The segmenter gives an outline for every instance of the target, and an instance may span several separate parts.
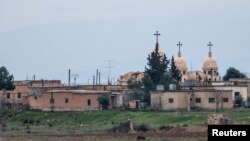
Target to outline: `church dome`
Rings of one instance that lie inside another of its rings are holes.
[[[203,64],[203,70],[211,70],[209,69],[217,70],[218,68],[216,60],[210,56],[206,58]]]
[[[209,51],[208,56],[205,60],[203,64],[203,70],[209,70],[213,69],[214,70],[218,70],[218,66],[216,60],[212,57],[211,46],[213,46],[213,43],[212,45],[210,41],[209,44],[206,46],[209,46]]]
[[[176,66],[179,71],[186,71],[187,69],[187,64],[184,58],[182,57],[178,57],[180,56],[176,57],[174,61]]]

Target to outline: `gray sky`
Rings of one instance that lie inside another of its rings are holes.
[[[182,54],[188,63],[189,71],[191,68],[191,61],[193,70],[201,70],[204,59],[207,57],[208,51],[207,43],[211,41],[214,45],[212,49],[213,57],[218,61],[220,75],[224,75],[227,68],[233,66],[244,72],[250,72],[250,65],[248,65],[249,56],[250,32],[250,0],[0,0],[0,65],[6,66],[9,71],[13,74],[16,80],[22,80],[35,74],[37,79],[59,79],[67,83],[67,72],[69,68],[75,73],[79,74],[78,83],[87,83],[95,73],[97,68],[102,72],[102,82],[107,82],[108,70],[108,60],[112,60],[111,76],[117,79],[120,75],[130,71],[143,71],[147,61],[146,59],[148,55],[155,47],[155,38],[153,35],[157,29],[161,34],[159,40],[161,49],[166,53],[167,57],[176,56],[178,49],[176,45],[179,40],[183,43],[182,50]]]

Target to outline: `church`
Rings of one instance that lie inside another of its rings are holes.
[[[197,82],[211,82],[220,81],[220,77],[219,77],[217,61],[213,58],[211,48],[213,45],[210,41],[207,45],[209,48],[208,55],[205,59],[203,63],[203,68],[202,66],[201,70],[188,70],[188,65],[185,59],[182,55],[181,48],[182,44],[180,42],[176,45],[179,47],[179,50],[176,57],[174,59],[175,64],[182,76],[181,81],[182,84],[186,83],[184,82],[189,83],[190,81]],[[120,76],[119,83],[121,85],[127,86],[127,82],[132,79],[132,80],[137,81],[141,81],[144,76],[144,73],[142,72],[136,71],[132,71]],[[159,44],[158,41],[158,36],[160,36],[160,35],[157,30],[155,34],[154,34],[156,37],[156,48],[158,48],[158,52],[159,56],[163,57],[165,54],[161,49]]]
[[[211,47],[213,46],[211,42],[209,42],[208,47],[209,45],[209,50],[207,58],[204,60],[203,64],[202,71],[197,70],[195,71],[189,71],[187,65],[186,61],[182,55],[181,50],[181,46],[182,44],[180,42],[176,45],[179,46],[179,51],[177,55],[177,57],[175,57],[175,64],[177,68],[181,73],[182,74],[182,78],[181,81],[183,82],[186,80],[190,80],[207,81],[218,81],[219,79],[218,67],[217,62],[212,56],[212,54]]]

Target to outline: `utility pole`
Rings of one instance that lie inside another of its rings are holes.
[[[74,81],[74,86],[76,86],[76,79],[80,76],[77,74],[72,74],[71,76],[73,77]]]
[[[68,86],[70,86],[70,83],[71,79],[70,81],[71,77],[71,70],[69,68],[68,73]]]
[[[99,85],[101,85],[101,73],[99,71]]]
[[[96,85],[98,85],[98,80],[99,76],[98,78],[99,73],[97,68],[96,75]]]
[[[93,85],[92,86],[94,91],[95,79],[95,75],[93,75]]]

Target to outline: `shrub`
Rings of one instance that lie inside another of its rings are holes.
[[[149,127],[147,125],[143,124],[136,126],[136,131],[141,132],[145,132],[149,131]]]
[[[119,125],[112,128],[112,132],[116,132],[117,133],[121,132],[125,133],[129,132],[130,128],[130,122],[126,122],[124,123],[120,123]]]
[[[112,132],[121,133],[119,132],[126,133],[127,133],[131,130],[130,125],[130,121],[122,123],[119,124],[119,125],[112,128]],[[142,125],[134,126],[134,130],[138,132],[144,132],[149,131],[150,128],[148,128],[150,127],[144,124],[140,124]]]
[[[106,109],[104,110],[108,109],[110,103],[108,95],[102,95],[104,96],[99,96],[97,100],[98,102],[102,107],[102,109]]]
[[[167,131],[173,128],[174,127],[172,127],[168,125],[164,125],[160,127],[159,130],[163,130]]]
[[[145,140],[146,138],[147,137],[141,136],[137,136],[137,140]]]
[[[1,130],[2,132],[6,132],[7,130],[7,125],[4,121],[1,125]]]

